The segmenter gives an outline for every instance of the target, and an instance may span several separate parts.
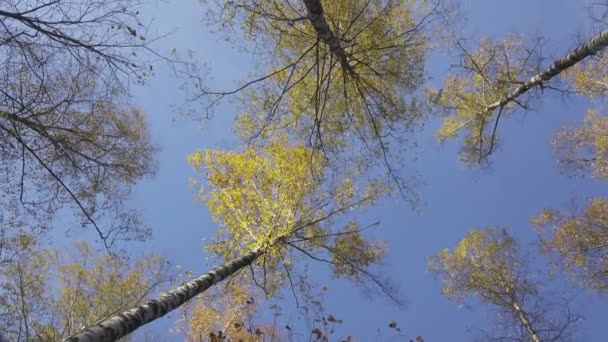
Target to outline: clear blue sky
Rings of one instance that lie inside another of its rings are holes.
[[[494,167],[487,172],[472,171],[457,162],[455,145],[438,146],[431,136],[438,123],[431,121],[419,137],[418,162],[412,166],[423,178],[425,184],[418,189],[427,204],[420,214],[413,214],[402,201],[386,201],[366,213],[370,220],[381,219],[381,234],[389,243],[390,253],[385,271],[398,283],[408,306],[400,311],[381,298],[367,299],[357,290],[342,282],[334,282],[324,276],[316,280],[328,284],[331,294],[326,303],[328,310],[345,321],[342,330],[359,337],[364,341],[375,341],[377,327],[385,330],[390,321],[396,320],[406,336],[424,335],[426,341],[471,341],[479,329],[490,329],[488,311],[479,306],[460,308],[440,295],[440,284],[425,270],[427,258],[443,248],[454,246],[471,228],[493,225],[508,226],[519,236],[530,241],[534,236],[528,220],[542,208],[548,206],[567,209],[573,196],[581,202],[591,196],[606,195],[607,185],[589,180],[571,180],[559,174],[549,146],[550,136],[563,124],[581,121],[588,105],[581,99],[561,100],[558,96],[546,94],[527,115],[517,113],[503,122],[501,133],[505,141],[501,150],[494,156]],[[177,84],[162,67],[148,87],[137,89],[135,102],[149,114],[154,139],[161,145],[160,170],[156,178],[140,183],[130,205],[143,209],[145,220],[154,228],[154,238],[142,249],[160,252],[188,268],[200,272],[208,270],[201,251],[202,237],[212,237],[216,229],[203,205],[194,202],[187,183],[191,172],[185,157],[198,148],[234,148],[231,133],[234,111],[229,105],[220,107],[214,120],[203,125],[181,117],[169,107],[183,99]],[[584,1],[562,0],[463,0],[463,10],[467,17],[465,34],[472,38],[487,36],[501,38],[509,31],[530,36],[541,34],[547,39],[547,54],[562,52],[575,44],[575,35],[589,36],[591,32]],[[166,51],[192,49],[210,66],[217,87],[229,87],[249,74],[250,59],[208,34],[201,23],[202,9],[196,0],[182,0],[156,3],[141,14],[154,19],[153,28],[159,31],[177,30],[161,44]],[[586,319],[579,327],[579,336],[586,341],[606,341],[607,300],[580,296],[578,307]],[[451,59],[437,57],[428,62],[428,71],[437,81],[443,78]],[[151,330],[161,331],[170,326],[172,317],[151,324]]]

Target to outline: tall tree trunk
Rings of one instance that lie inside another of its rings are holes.
[[[518,319],[522,324],[530,335],[531,340],[534,342],[541,342],[541,340],[536,331],[533,327],[525,312],[522,309],[517,302],[513,302],[513,307],[516,313]]]
[[[608,46],[608,29],[606,29],[573,50],[558,59],[544,71],[534,76],[512,91],[502,99],[490,105],[486,109],[486,114],[496,109],[504,106],[532,88],[540,85],[544,82],[548,81],[559,74],[586,58],[593,55]]]
[[[308,12],[308,18],[320,39],[325,43],[340,62],[343,69],[350,71],[350,65],[348,61],[348,57],[341,44],[341,40],[335,34],[331,29],[325,18],[322,5],[320,0],[302,0]]]
[[[83,331],[67,340],[71,342],[114,341],[127,335],[144,325],[163,316],[179,307],[195,296],[203,292],[215,284],[234,274],[239,270],[253,263],[263,252],[260,248],[248,253],[201,276],[173,290],[168,293],[148,302],[110,318],[101,323]]]

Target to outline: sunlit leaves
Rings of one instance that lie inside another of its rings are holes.
[[[436,133],[437,137],[441,141],[454,138],[464,132],[460,158],[465,164],[474,165],[483,162],[486,157],[496,149],[498,143],[495,128],[502,115],[506,114],[514,105],[524,105],[528,101],[520,99],[507,104],[505,108],[491,108],[536,71],[536,57],[534,49],[526,47],[522,39],[514,36],[510,36],[502,41],[496,42],[482,39],[477,50],[469,53],[462,45],[463,56],[459,68],[455,74],[448,76],[440,92],[431,91],[430,95],[445,114],[443,125]]]
[[[560,263],[566,270],[570,271],[581,284],[603,294],[608,293],[608,203],[605,199],[597,198],[592,200],[586,208],[579,213],[571,215],[552,209],[544,209],[533,222],[543,238],[542,245],[545,251],[555,253]]]
[[[608,90],[608,54],[604,53],[600,53],[598,56],[584,63],[582,63],[574,67],[564,75],[567,80],[571,81],[575,89],[582,94],[595,98],[606,94]]]
[[[346,177],[341,184],[337,185],[336,190],[336,194],[334,199],[337,204],[342,207],[349,205],[353,201],[355,194],[355,189],[352,181],[350,177]]]
[[[209,4],[203,1],[209,10],[208,17],[218,20],[221,26],[234,28],[245,38],[253,41],[257,47],[252,52],[258,62],[258,75],[233,92],[202,90],[203,95],[210,96],[212,105],[225,96],[240,93],[242,103],[236,124],[238,134],[248,142],[263,142],[278,132],[288,134],[290,138],[322,152],[331,166],[342,170],[357,167],[367,170],[374,168],[385,168],[385,179],[393,182],[404,197],[414,197],[396,169],[403,156],[402,152],[412,146],[413,132],[420,127],[422,107],[417,99],[417,93],[424,79],[424,59],[429,46],[427,34],[437,21],[446,18],[438,3],[407,1],[334,1],[308,2],[323,8],[320,18],[309,16],[306,3],[280,0],[240,0],[228,3]],[[318,20],[325,22],[324,33],[319,32]],[[415,207],[416,199],[408,198]]]
[[[379,3],[366,1],[347,2],[346,1],[323,2],[325,14],[334,32],[342,40],[344,48],[350,59],[348,70],[323,42],[318,42],[316,32],[308,22],[299,23],[303,30],[291,29],[282,36],[273,38],[279,43],[274,63],[277,68],[294,60],[294,56],[304,56],[294,71],[276,74],[273,87],[268,89],[268,93],[257,97],[264,100],[259,109],[255,108],[249,113],[273,114],[273,105],[283,95],[287,105],[278,109],[277,118],[270,117],[270,127],[285,125],[303,139],[309,140],[313,146],[331,151],[339,151],[349,147],[353,136],[374,145],[377,138],[390,132],[392,126],[416,121],[418,117],[416,109],[409,107],[405,99],[421,82],[424,38],[419,32],[408,32],[414,24],[410,10],[404,2],[389,2],[383,5]],[[256,129],[261,130],[268,117],[257,119]],[[285,84],[292,87],[285,97],[282,92]],[[275,32],[268,28],[268,32]]]
[[[461,240],[454,250],[445,249],[430,261],[430,270],[442,277],[443,293],[451,299],[463,301],[472,295],[478,295],[481,300],[492,303],[499,302],[509,297],[520,295],[516,293],[522,285],[526,292],[534,290],[534,286],[530,284],[520,284],[518,274],[519,273],[515,242],[506,231],[491,228],[484,230],[474,230]]]
[[[563,172],[569,175],[578,176],[582,176],[590,173],[597,178],[608,179],[608,117],[595,110],[589,110],[585,118],[582,127],[564,128],[554,135],[552,142],[556,153],[559,165]]]
[[[224,228],[220,233],[223,244],[210,247],[213,252],[227,259],[256,248],[265,247],[274,242],[277,238],[291,234],[298,221],[304,219],[311,221],[315,219],[317,202],[323,201],[323,197],[316,198],[312,196],[319,193],[317,177],[321,177],[324,166],[321,156],[304,147],[290,147],[284,138],[270,144],[267,149],[260,151],[248,146],[243,152],[231,152],[213,151],[197,152],[190,157],[191,164],[206,174],[206,179],[209,183],[209,189],[201,193],[199,200],[206,202],[213,216]]]
[[[583,176],[590,173],[595,177],[603,179],[608,178],[608,119],[602,110],[589,109],[582,125],[578,127],[565,127],[555,134],[552,141],[560,167],[566,174],[574,176]],[[595,58],[575,66],[564,75],[564,79],[571,82],[575,90],[593,99],[599,99],[601,104],[605,103],[603,96],[608,92],[608,74],[607,53],[601,53]]]
[[[196,193],[198,199],[206,203],[214,218],[221,226],[215,239],[205,247],[226,261],[255,249],[262,249],[264,253],[251,269],[254,273],[254,281],[265,290],[266,294],[272,294],[297,266],[295,262],[297,255],[330,264],[336,276],[358,281],[372,277],[367,268],[379,262],[383,255],[381,246],[367,240],[361,232],[375,225],[360,229],[354,221],[341,230],[335,220],[353,210],[370,204],[383,194],[382,189],[377,187],[364,187],[361,191],[350,178],[334,179],[325,174],[326,162],[319,150],[287,143],[286,137],[280,136],[270,141],[267,147],[246,147],[242,152],[227,152],[212,150],[195,152],[188,160],[203,175]]]
[[[423,51],[425,47],[424,36],[414,29],[414,20],[408,4],[398,1],[384,4],[366,1],[335,1],[323,3],[324,12],[333,30],[343,43],[344,48],[350,59],[348,68],[342,65],[327,46],[317,40],[316,32],[308,22],[302,21],[282,32],[268,27],[263,27],[278,44],[272,64],[277,69],[302,57],[297,65],[273,77],[273,84],[260,90],[255,97],[257,106],[241,116],[248,117],[257,131],[285,127],[315,147],[337,152],[348,148],[358,138],[377,151],[377,138],[384,136],[400,125],[409,125],[418,119],[417,110],[405,101],[406,96],[414,91],[422,80]],[[244,131],[247,136],[253,135],[256,131]],[[284,106],[277,106],[281,99]],[[278,1],[279,6],[288,6]]]
[[[0,270],[4,276],[0,283],[0,328],[16,341],[32,339],[50,341],[61,340],[101,320],[125,310],[146,300],[162,282],[169,280],[166,268],[166,262],[159,256],[151,255],[132,261],[94,252],[87,243],[76,243],[69,253],[58,250],[42,249],[31,239],[25,237],[19,241],[30,241],[21,245],[13,261],[2,266]]]
[[[324,159],[311,149],[301,146],[291,146],[284,136],[270,143],[267,148],[257,150],[253,147],[247,147],[241,152],[226,152],[214,150],[200,151],[193,154],[189,159],[191,164],[203,174],[209,187],[204,191],[202,187],[198,192],[198,200],[205,201],[213,217],[221,226],[216,238],[205,247],[226,261],[256,249],[262,249],[266,252],[256,264],[262,269],[259,273],[263,275],[262,285],[268,293],[275,291],[287,275],[281,266],[291,264],[291,256],[286,254],[287,250],[285,243],[278,243],[279,239],[292,238],[298,229],[307,237],[311,234],[319,234],[323,235],[324,231],[316,224],[309,224],[324,216],[323,205],[329,197],[320,188],[324,167]]]
[[[453,250],[446,249],[430,260],[430,270],[442,279],[442,293],[454,301],[463,302],[474,296],[482,302],[490,305],[499,315],[498,323],[510,340],[539,342],[547,340],[562,341],[568,339],[570,326],[579,319],[568,309],[568,303],[561,302],[557,305],[553,304],[554,299],[548,300],[541,291],[541,285],[536,274],[532,273],[514,238],[504,229],[489,228],[472,230]]]

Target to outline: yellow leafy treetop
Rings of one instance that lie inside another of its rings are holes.
[[[284,24],[292,18],[301,18],[308,13],[302,2],[295,3],[273,0],[245,1],[233,2],[227,9],[234,17],[226,16],[227,20],[242,23],[243,32],[257,42],[267,41],[273,48],[272,54],[264,66],[269,66],[268,74],[274,75],[264,85],[253,89],[244,98],[246,110],[239,116],[240,133],[247,138],[285,128],[301,138],[312,140],[313,144],[335,152],[347,148],[355,137],[373,141],[397,125],[409,126],[420,117],[417,108],[405,100],[423,81],[424,52],[426,48],[426,37],[416,25],[413,4],[407,1],[323,1],[323,11],[331,30],[342,42],[342,46],[348,57],[347,66],[341,62],[324,42],[319,40],[313,25],[306,19],[297,19],[290,25]]]
[[[189,156],[189,162],[203,175],[206,184],[200,184],[196,192],[198,200],[205,202],[220,228],[215,239],[206,246],[214,254],[226,261],[259,248],[265,252],[254,264],[260,282],[269,293],[276,289],[294,268],[294,254],[318,259],[333,255],[326,261],[333,265],[336,275],[354,278],[366,274],[365,268],[379,261],[382,255],[380,246],[365,239],[354,221],[341,228],[333,221],[353,210],[372,203],[383,194],[382,187],[375,184],[359,191],[356,184],[348,177],[327,176],[325,159],[318,150],[298,145],[290,145],[285,136],[276,138],[264,147],[247,147],[241,152],[228,152],[213,150],[199,151]]]
[[[608,293],[608,200],[597,198],[592,200],[582,212],[572,215],[567,214],[554,209],[544,209],[533,222],[542,238],[542,245],[545,251],[554,253],[563,267],[567,270],[579,281],[582,286],[588,287],[602,294]]]
[[[213,150],[199,151],[190,156],[190,163],[196,168],[205,172],[209,186],[208,190],[200,189],[198,200],[206,202],[214,218],[222,227],[218,235],[222,242],[209,247],[213,252],[228,259],[256,248],[266,247],[280,237],[289,235],[299,220],[315,220],[316,207],[325,195],[319,189],[320,179],[323,175],[324,162],[322,158],[310,149],[301,146],[291,147],[283,140],[270,143],[267,149],[259,151],[252,147],[246,147],[243,152],[226,152]]]
[[[562,128],[559,132],[554,135],[552,142],[556,154],[560,168],[567,174],[575,176],[581,176],[587,173],[592,173],[595,177],[603,179],[608,179],[608,116],[599,114],[597,110],[589,110],[586,116],[582,127],[570,128]]]
[[[465,132],[460,154],[460,158],[465,164],[474,165],[484,161],[487,156],[497,148],[498,140],[494,127],[497,123],[499,110],[487,110],[490,106],[503,98],[523,81],[534,74],[534,57],[526,48],[522,39],[514,36],[510,36],[502,41],[496,42],[485,39],[481,41],[478,49],[473,52],[468,52],[462,47],[463,57],[457,73],[448,76],[441,91],[429,91],[430,96],[445,115],[443,123],[436,135],[439,140],[443,141],[457,137],[461,132]],[[501,115],[505,114],[516,103],[510,103],[502,110]]]
[[[412,146],[414,133],[421,125],[423,107],[418,99],[418,91],[424,81],[424,59],[430,44],[427,35],[431,28],[439,26],[440,8],[426,2],[397,0],[393,1],[342,0],[322,1],[322,18],[333,38],[331,43],[322,38],[310,17],[305,2],[288,2],[281,0],[239,0],[226,3],[206,0],[209,4],[209,18],[219,19],[219,25],[233,27],[246,38],[255,41],[255,45],[265,47],[253,51],[260,69],[253,78],[238,89],[243,103],[236,124],[237,132],[247,142],[264,142],[279,132],[323,152],[331,166],[343,170],[383,168],[385,179],[397,185],[403,196],[418,206],[416,197],[395,170],[402,161],[403,151]],[[209,92],[210,96],[227,96],[235,92]]]
[[[585,60],[566,71],[563,76],[567,81],[571,82],[575,89],[580,93],[594,98],[603,95],[605,95],[608,90],[608,54],[601,52],[592,58]]]
[[[442,291],[446,296],[454,300],[463,301],[472,295],[478,295],[481,300],[490,303],[496,303],[517,293],[522,286],[519,275],[519,263],[515,242],[504,229],[487,228],[489,229],[476,229],[467,234],[452,251],[445,249],[430,260],[429,269],[441,277],[443,286]]]

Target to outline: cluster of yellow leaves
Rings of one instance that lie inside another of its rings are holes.
[[[268,294],[274,294],[293,267],[294,259],[292,248],[300,255],[311,256],[318,253],[329,254],[335,275],[357,280],[368,266],[378,262],[383,257],[383,249],[381,245],[365,240],[356,224],[352,222],[343,229],[334,228],[332,217],[342,215],[350,210],[368,205],[384,193],[376,183],[360,192],[350,178],[326,181],[326,163],[320,152],[311,148],[289,144],[285,136],[276,138],[264,147],[246,147],[242,152],[227,152],[214,150],[198,151],[189,157],[190,164],[200,172],[205,184],[199,184],[200,180],[194,180],[198,200],[205,202],[214,218],[221,226],[214,241],[205,247],[226,262],[255,249],[261,249],[264,253],[254,264],[252,268]]]
[[[576,90],[582,94],[592,97],[595,97],[606,94],[608,90],[608,54],[604,53],[601,53],[589,61],[581,62],[564,73],[564,78],[570,80]]]
[[[522,39],[514,36],[510,36],[499,42],[487,40],[482,40],[478,50],[471,53],[465,52],[460,66],[462,71],[447,78],[441,91],[430,91],[430,95],[445,114],[443,124],[435,135],[441,141],[454,138],[462,131],[466,131],[459,159],[468,164],[476,164],[488,153],[493,151],[496,146],[497,140],[492,141],[494,122],[498,111],[488,111],[489,107],[506,96],[520,81],[532,75],[534,71],[531,65],[531,57],[524,44]],[[503,111],[515,105],[511,103]]]
[[[482,301],[495,304],[513,296],[522,286],[518,268],[520,264],[517,255],[517,246],[512,237],[503,229],[488,228],[483,230],[473,230],[462,239],[454,250],[445,249],[429,261],[429,269],[434,273],[442,277],[442,292],[451,299],[458,301],[465,301],[470,295],[477,294]],[[530,283],[525,286],[532,286]]]
[[[608,179],[608,117],[599,110],[589,109],[585,118],[582,127],[568,128],[562,128],[553,138],[552,143],[556,152],[559,164],[562,170],[570,175],[581,176],[591,171],[594,177]],[[576,91],[593,99],[600,98],[608,93],[608,54],[601,53],[591,59],[581,62],[565,72],[563,78],[571,83]]]
[[[385,158],[389,146],[381,140],[404,135],[394,134],[397,129],[411,130],[420,117],[417,104],[410,100],[423,81],[424,54],[428,41],[417,25],[414,1],[323,1],[324,17],[346,56],[346,62],[322,40],[312,25],[303,2],[292,3],[279,0],[237,0],[215,8],[222,8],[221,23],[241,30],[244,36],[269,49],[256,56],[261,58],[262,73],[269,76],[242,91],[243,109],[236,122],[236,130],[242,139],[257,142],[238,152],[198,151],[189,157],[189,162],[204,176],[194,182],[198,200],[206,202],[214,218],[221,226],[216,239],[206,248],[227,261],[255,249],[261,249],[266,253],[253,265],[278,286],[286,276],[280,267],[292,268],[294,250],[332,263],[335,275],[357,279],[365,268],[383,258],[383,247],[366,240],[353,222],[342,229],[334,229],[329,217],[353,208],[368,205],[391,190],[383,180],[367,178],[365,186],[360,186],[362,173],[376,166],[378,158]],[[276,242],[281,239],[290,239],[289,244]]]
[[[564,128],[554,135],[552,142],[557,156],[558,162],[562,170],[569,174],[577,176],[590,172],[597,178],[608,179],[608,116],[600,115],[598,111],[594,110],[589,110],[586,116],[582,127],[574,128]]]
[[[355,222],[349,222],[341,234],[335,238],[333,247],[330,252],[333,263],[333,271],[335,276],[340,277],[344,277],[356,282],[360,280],[362,270],[366,269],[368,265],[380,262],[383,258],[386,250],[384,245],[379,243],[366,240],[360,233],[359,228]]]
[[[139,304],[150,296],[155,288],[168,279],[163,258],[153,255],[138,259],[131,263],[123,259],[93,252],[87,243],[76,243],[71,254],[58,250],[40,249],[31,236],[25,235],[20,240],[19,248],[14,260],[1,266],[3,278],[0,282],[0,329],[15,341],[26,340],[26,330],[30,340],[58,341],[113,315]]]
[[[577,215],[567,216],[563,213],[553,209],[544,209],[537,218],[533,219],[533,223],[541,235],[548,234],[542,241],[543,250],[557,254],[562,265],[581,281],[584,286],[588,286],[600,293],[608,293],[608,200],[597,198],[591,201],[584,211]]]
[[[285,137],[270,143],[267,148],[260,150],[247,146],[243,152],[227,152],[214,150],[198,151],[189,157],[190,164],[204,174],[210,188],[206,190],[200,188],[198,200],[205,201],[214,218],[224,228],[218,232],[218,243],[210,246],[215,255],[219,255],[228,260],[257,248],[267,248],[279,237],[289,236],[297,224],[303,220],[312,221],[319,213],[315,208],[325,197],[319,189],[324,169],[324,161],[318,153],[301,146],[289,146]]]

